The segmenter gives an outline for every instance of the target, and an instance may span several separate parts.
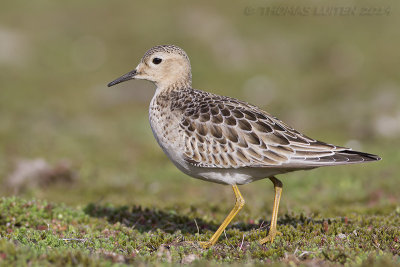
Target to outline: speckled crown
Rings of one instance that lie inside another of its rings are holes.
[[[159,46],[155,46],[148,50],[144,55],[142,59],[142,63],[143,62],[155,53],[160,52],[165,52],[170,53],[179,54],[183,56],[189,61],[189,58],[186,53],[183,49],[177,46],[173,45],[157,45]]]

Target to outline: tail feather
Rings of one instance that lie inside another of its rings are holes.
[[[331,163],[334,165],[339,164],[345,164],[360,163],[365,162],[378,161],[382,158],[376,155],[363,152],[356,151],[350,150],[343,150],[341,151],[336,151],[334,155],[330,156],[322,157],[320,158],[320,162]]]
[[[361,159],[364,161],[378,161],[382,158],[377,155],[367,153],[363,152],[349,150],[345,150],[345,151],[340,152],[341,154],[345,153],[351,157],[351,159],[358,160],[356,159]]]

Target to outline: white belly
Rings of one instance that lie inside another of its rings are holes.
[[[193,177],[204,180],[221,184],[237,185],[241,185],[246,184],[262,179],[286,172],[275,168],[218,168],[205,168],[190,166],[185,173]]]

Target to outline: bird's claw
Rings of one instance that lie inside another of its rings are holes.
[[[267,236],[259,241],[259,244],[262,245],[268,242],[273,243],[274,240],[276,235],[281,235],[283,234],[275,229],[270,229],[270,230]]]
[[[199,244],[202,248],[206,249],[210,248],[213,244],[209,241],[200,241]]]

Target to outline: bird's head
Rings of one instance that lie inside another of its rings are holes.
[[[160,45],[152,48],[145,53],[137,67],[133,70],[118,78],[108,84],[109,87],[128,80],[135,79],[141,79],[150,81],[155,83],[158,88],[168,88],[176,86],[181,87],[191,87],[191,67],[189,59],[183,49],[173,45]]]

